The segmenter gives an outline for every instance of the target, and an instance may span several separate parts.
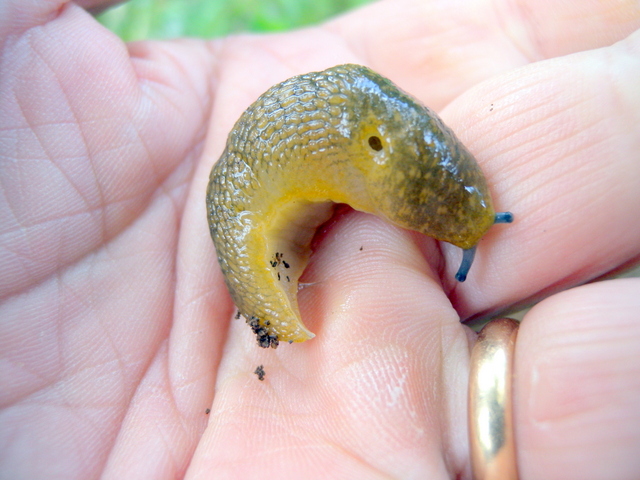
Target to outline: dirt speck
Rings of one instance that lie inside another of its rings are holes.
[[[260,320],[256,317],[251,317],[247,322],[256,336],[258,345],[263,348],[267,348],[270,347],[275,349],[279,345],[279,341],[277,335],[270,334],[268,329],[264,326],[260,324]]]

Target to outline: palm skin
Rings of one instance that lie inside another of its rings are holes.
[[[78,5],[62,1],[30,2],[6,0],[1,8],[2,62],[0,66],[0,269],[0,478],[278,478],[470,478],[466,428],[466,392],[469,351],[475,335],[459,321],[557,292],[636,262],[640,256],[640,162],[639,109],[640,10],[628,2],[552,3],[385,1],[312,29],[265,37],[245,36],[213,41],[142,42],[125,46]],[[207,228],[204,200],[208,174],[236,117],[267,87],[292,75],[347,62],[367,64],[438,111],[478,159],[490,183],[497,208],[515,212],[516,224],[493,228],[481,244],[469,280],[458,286],[453,279],[460,252],[427,238],[388,225],[375,217],[344,209],[320,233],[305,279],[315,285],[300,291],[301,312],[316,340],[271,350],[259,349],[243,321],[233,321],[235,311],[222,281]],[[640,463],[635,451],[640,440],[639,279],[603,281],[555,294],[531,310],[521,326],[516,357],[516,436],[522,478],[637,479]],[[261,363],[267,375],[261,383],[252,372]]]

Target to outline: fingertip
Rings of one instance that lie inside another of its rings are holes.
[[[550,297],[533,308],[525,317],[521,325],[516,350],[516,359],[514,399],[516,419],[515,423],[521,473],[523,477],[552,479],[631,478],[630,473],[640,471],[640,462],[633,446],[640,444],[640,417],[637,410],[637,400],[640,396],[640,357],[636,354],[640,349],[640,324],[637,313],[640,309],[640,278],[614,280],[582,286]]]

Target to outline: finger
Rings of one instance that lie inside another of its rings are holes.
[[[538,63],[486,82],[464,95],[443,113],[444,119],[461,132],[461,139],[476,155],[490,183],[497,209],[513,211],[516,221],[510,226],[493,227],[481,243],[476,261],[466,284],[455,286],[452,299],[463,318],[481,315],[497,306],[533,299],[599,276],[633,260],[640,254],[640,224],[637,220],[640,209],[640,163],[637,158],[640,147],[640,97],[636,86],[640,74],[640,36],[640,31],[614,46]],[[459,260],[459,253],[447,248],[448,278],[452,277]]]
[[[537,60],[575,51],[607,45],[625,37],[640,26],[640,7],[630,2],[591,2],[587,3],[563,2],[549,10],[545,3],[532,0],[514,8],[511,2],[466,2],[394,0],[376,2],[299,35],[244,36],[227,39],[219,53],[224,69],[220,69],[219,97],[228,100],[216,106],[217,114],[213,120],[222,132],[227,132],[241,112],[267,88],[291,76],[350,62],[366,64],[395,82],[437,111],[471,86],[494,75]],[[217,129],[212,132],[213,138],[222,138]]]
[[[183,203],[192,165],[198,155],[209,105],[211,56],[202,42],[182,42],[126,46],[71,2],[3,2],[11,17],[0,15],[3,43],[0,89],[0,179],[1,297],[3,375],[11,382],[3,393],[3,437],[11,453],[3,465],[17,477],[48,471],[52,464],[46,461],[30,462],[24,458],[54,459],[55,464],[73,476],[92,477],[102,468],[130,402],[135,399],[128,426],[143,418],[145,400],[152,398],[165,416],[162,425],[171,432],[188,416],[192,427],[165,449],[146,450],[174,462],[177,470],[184,469],[202,426],[204,408],[192,408],[200,399],[188,390],[203,377],[166,376],[167,348],[163,348],[171,327],[175,285],[175,251]],[[31,414],[35,404],[50,413],[38,421]],[[130,441],[139,430],[126,429],[122,442]],[[203,390],[211,385],[210,376],[202,380]],[[58,409],[62,397],[69,403]],[[134,441],[127,446],[140,448]]]
[[[607,478],[611,480],[636,478],[640,468],[637,447],[640,443],[640,412],[638,408],[640,395],[640,325],[638,292],[640,288],[640,279],[621,279],[584,286],[553,296],[534,307],[524,318],[518,335],[515,363],[515,428],[521,478],[570,479],[586,480]]]
[[[233,320],[224,357],[219,370],[210,422],[188,473],[196,478],[198,472],[215,471],[222,478],[253,478],[264,472],[278,471],[279,478],[455,478],[465,466],[466,451],[460,437],[443,432],[465,432],[465,396],[459,393],[465,389],[469,342],[433,271],[422,257],[422,248],[435,250],[435,242],[393,227],[375,217],[350,210],[326,228],[303,280],[314,284],[300,291],[299,297],[305,323],[318,336],[302,344],[282,344],[276,349],[259,349],[245,320]],[[262,382],[253,373],[258,365],[263,365],[266,377]]]
[[[218,97],[223,99],[216,107],[209,139],[219,146],[212,151],[215,159],[221,151],[225,135],[243,110],[270,86],[294,75],[350,62],[367,64],[437,110],[471,86],[494,75],[545,57],[597,46],[609,45],[640,27],[640,6],[627,2],[608,4],[593,1],[587,5],[568,2],[548,11],[541,2],[530,1],[520,8],[513,8],[509,2],[499,3],[497,8],[489,1],[455,3],[439,1],[394,0],[377,2],[331,21],[319,28],[306,30],[303,34],[272,35],[267,37],[242,36],[226,39],[219,51],[219,62]],[[569,32],[581,31],[580,36]]]
[[[398,83],[401,87],[419,97],[429,106],[438,110],[470,87],[488,78],[528,63],[584,50],[606,46],[624,38],[640,27],[640,7],[637,2],[617,1],[599,2],[548,1],[528,0],[517,2],[502,0],[459,1],[435,0],[426,2],[415,0],[379,1],[328,24],[327,28],[346,40],[347,44],[361,61]]]
[[[529,162],[531,156],[523,156],[521,151],[511,150],[512,156],[506,154],[499,160],[493,157],[497,150],[482,152],[488,141],[504,143],[509,150],[518,142],[526,149],[542,148],[546,145],[560,145],[560,150],[545,163],[538,176],[539,186],[548,192],[547,197],[522,192],[523,200],[536,199],[540,206],[540,221],[561,223],[562,238],[546,237],[555,242],[555,256],[544,262],[549,268],[560,265],[569,249],[579,264],[601,244],[594,241],[582,256],[580,248],[585,241],[584,230],[602,240],[601,230],[612,225],[613,218],[602,218],[603,222],[595,223],[576,214],[567,217],[558,214],[581,202],[583,214],[591,203],[590,193],[603,191],[604,198],[608,198],[622,186],[618,204],[626,206],[618,225],[623,225],[632,215],[635,197],[630,189],[637,169],[631,164],[630,175],[617,184],[615,178],[605,187],[605,182],[591,182],[587,176],[574,176],[569,185],[565,185],[567,165],[599,167],[604,172],[603,179],[625,170],[625,165],[607,165],[611,150],[617,160],[623,162],[635,154],[633,127],[623,131],[625,142],[617,143],[616,119],[630,113],[632,126],[637,103],[630,85],[622,88],[620,101],[613,102],[605,95],[610,90],[613,97],[625,78],[634,78],[633,55],[627,53],[625,45],[633,48],[634,39],[630,39],[627,43],[581,55],[570,56],[557,61],[540,62],[483,84],[443,113],[447,121],[478,158],[493,188],[495,203],[499,209],[512,210],[518,200],[504,195],[499,181],[501,168],[521,167],[517,174],[510,174],[510,193],[516,193],[516,186],[532,185],[538,163]],[[331,57],[307,55],[313,44],[331,40],[315,31],[292,43],[289,36],[270,37],[263,40],[244,38],[227,44],[220,57],[226,69],[219,79],[218,99],[203,163],[195,178],[205,178],[211,165],[222,151],[225,136],[240,113],[253,99],[273,82],[281,80],[293,73],[288,65],[299,64],[300,70],[321,68]],[[532,299],[543,295],[557,279],[557,273],[531,276],[523,266],[515,267],[522,261],[532,269],[537,267],[536,249],[546,249],[548,244],[537,237],[526,240],[533,243],[524,256],[508,257],[499,245],[488,240],[496,238],[520,243],[522,237],[496,236],[500,232],[517,232],[519,228],[528,228],[527,233],[534,235],[540,225],[527,227],[518,218],[539,222],[525,211],[520,211],[515,226],[495,227],[484,242],[469,280],[481,278],[482,289],[476,288],[470,280],[451,295],[463,318],[480,315],[502,306]],[[617,242],[612,242],[598,256],[602,261],[589,266],[578,279],[571,279],[571,269],[561,273],[566,280],[564,286],[597,276],[636,256],[627,248],[616,250]],[[550,202],[559,191],[566,192],[568,187],[578,188],[581,193],[569,202]],[[459,252],[446,248],[449,267],[446,278],[453,278],[453,271],[459,263]],[[547,88],[545,109],[537,109],[534,115],[529,109],[540,97],[535,87],[543,91]],[[504,97],[511,108],[498,112],[492,105],[494,99]],[[608,72],[612,61],[620,62],[619,78],[609,79]],[[339,46],[327,49],[346,59],[354,60]],[[564,140],[554,139],[553,134],[564,133],[567,125],[572,127]],[[576,122],[574,118],[574,102],[582,107]],[[631,244],[635,231],[633,227],[625,237]],[[598,118],[606,122],[607,128],[597,129]],[[594,150],[599,155],[596,162],[589,163]],[[514,127],[522,130],[527,135],[514,135]],[[590,128],[594,129],[594,135],[582,134]],[[578,89],[575,84],[576,75],[581,75]],[[614,250],[616,254],[609,258],[604,255]],[[487,255],[492,263],[484,268]],[[518,127],[513,121],[513,117],[521,120]],[[263,71],[276,78],[264,78]],[[609,108],[600,108],[599,102],[604,102]],[[499,284],[508,287],[499,293]],[[499,277],[504,271],[512,275]],[[523,97],[523,92],[530,92],[529,97]],[[605,212],[609,205],[597,211]]]
[[[205,121],[209,82],[205,74],[211,65],[204,55],[204,46],[172,44],[152,51],[140,46],[131,49],[138,58],[132,61],[124,44],[73,3],[11,1],[6,8],[18,17],[15,24],[5,18],[2,25],[3,32],[11,31],[11,36],[4,36],[2,74],[0,81],[0,142],[2,146],[0,211],[3,265],[7,274],[0,276],[0,294],[9,295],[41,281],[61,266],[72,263],[120,233],[147,206],[157,191],[173,195],[179,209],[183,194],[180,189],[188,178]]]

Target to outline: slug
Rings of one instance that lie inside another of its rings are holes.
[[[220,265],[232,299],[255,333],[260,346],[276,348],[280,341],[301,342],[314,337],[301,321],[297,300],[298,282],[311,253],[310,246],[316,228],[331,217],[333,203],[345,203],[357,210],[374,214],[398,226],[419,232],[464,249],[462,264],[456,276],[458,281],[464,281],[473,260],[475,246],[492,224],[510,222],[514,219],[509,212],[495,214],[485,179],[474,158],[436,114],[382,76],[363,66],[346,64],[323,71],[296,76],[270,88],[243,113],[229,134],[225,150],[211,171],[206,198],[208,222]]]

